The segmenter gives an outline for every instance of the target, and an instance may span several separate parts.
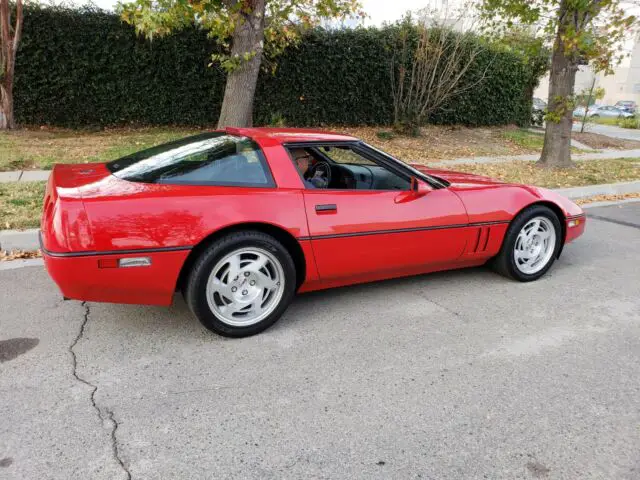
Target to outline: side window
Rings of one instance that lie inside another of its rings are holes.
[[[256,143],[248,138],[224,134],[219,132],[196,136],[162,145],[111,162],[108,166],[114,175],[127,180],[149,183],[206,185],[274,186],[264,155]]]
[[[376,163],[367,159],[349,147],[336,146],[330,147],[326,146],[321,149],[325,155],[335,162],[341,164],[367,165],[376,166]]]
[[[349,145],[321,145],[295,147],[294,145],[289,146],[289,152],[302,178],[307,189],[381,190],[408,190],[410,186],[410,180],[390,169],[382,163],[378,163],[359,151],[359,149]]]

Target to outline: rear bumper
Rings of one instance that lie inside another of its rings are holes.
[[[191,249],[186,249],[157,251],[160,249],[120,252],[87,252],[87,254],[66,254],[51,252],[41,249],[47,271],[59,288],[63,296],[72,299],[86,301],[134,304],[171,305],[178,275]],[[151,266],[106,268],[120,258],[136,258],[147,257],[151,260]]]

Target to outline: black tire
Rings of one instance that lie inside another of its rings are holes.
[[[286,248],[274,238],[261,232],[253,231],[242,231],[229,234],[217,240],[204,251],[194,263],[188,278],[184,292],[186,302],[193,313],[206,328],[223,336],[236,338],[249,336],[262,332],[276,322],[288,307],[292,300],[296,290],[296,272],[294,262]],[[239,326],[231,325],[215,314],[209,306],[206,293],[207,283],[212,270],[218,261],[240,248],[256,247],[271,253],[280,264],[284,273],[284,282],[283,293],[275,309],[265,318],[254,324],[247,326]]]
[[[550,269],[558,255],[558,253],[563,241],[562,236],[562,230],[559,218],[555,212],[549,208],[543,205],[535,205],[525,209],[512,221],[507,230],[500,252],[493,260],[492,265],[495,270],[502,275],[523,282],[527,282],[536,280],[542,276]],[[555,244],[553,253],[545,266],[537,272],[532,274],[526,274],[518,269],[514,255],[514,251],[517,238],[521,230],[533,217],[545,217],[550,220],[555,230]]]

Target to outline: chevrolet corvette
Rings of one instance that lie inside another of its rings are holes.
[[[40,242],[47,270],[65,298],[99,302],[170,305],[175,292],[182,292],[188,306],[205,327],[224,336],[241,337],[255,334],[276,323],[297,293],[488,263],[500,274],[522,282],[536,280],[549,270],[565,245],[585,232],[585,215],[579,206],[550,190],[402,162],[356,138],[347,135],[312,130],[272,128],[226,128],[164,144],[105,163],[55,165],[47,185],[41,222]]]

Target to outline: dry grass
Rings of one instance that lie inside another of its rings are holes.
[[[145,148],[196,133],[198,129],[162,128],[114,129],[95,131],[56,129],[23,129],[0,133],[0,171],[27,169],[50,169],[54,163],[76,163],[109,161]]]
[[[421,129],[421,135],[417,137],[401,136],[395,135],[389,127],[334,127],[329,129],[355,136],[376,147],[404,161],[423,163],[467,157],[480,156],[515,155],[540,152],[542,145],[542,136],[513,126],[503,127],[490,127],[472,128],[457,126],[429,126]]]
[[[487,176],[509,182],[527,184],[550,188],[563,188],[577,186],[612,183],[636,180],[640,180],[640,159],[609,159],[605,160],[585,161],[577,162],[575,168],[565,169],[546,169],[538,167],[535,162],[524,162],[520,161],[505,163],[483,164],[470,164],[456,165],[453,170],[462,171]]]
[[[50,169],[54,163],[73,163],[109,161],[145,148],[196,133],[201,130],[193,129],[161,127],[163,128],[113,129],[95,131],[59,129],[25,129],[0,133],[0,171],[27,169]],[[417,137],[400,136],[393,133],[389,127],[327,127],[327,129],[351,134],[403,160],[422,163],[458,158],[478,156],[515,155],[540,152],[544,137],[516,127],[494,127],[472,128],[453,126],[429,126],[421,129],[421,135]]]
[[[0,262],[16,260],[21,259],[27,259],[38,258],[42,256],[40,249],[34,251],[18,250],[14,250],[10,251],[0,250]]]
[[[640,193],[629,193],[627,194],[601,195],[594,196],[575,200],[575,203],[579,205],[583,205],[596,202],[609,201],[617,201],[629,199],[640,198]]]
[[[0,229],[18,229],[36,227],[39,225],[40,216],[45,187],[46,182],[21,182],[19,183],[0,183]]]
[[[640,149],[640,142],[637,141],[615,138],[595,133],[587,132],[582,133],[578,132],[572,132],[572,138],[594,149]]]

